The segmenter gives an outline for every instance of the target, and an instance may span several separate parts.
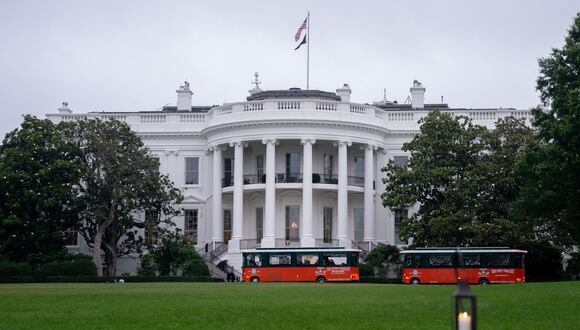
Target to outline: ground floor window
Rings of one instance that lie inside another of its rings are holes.
[[[323,242],[326,243],[331,243],[332,241],[332,225],[333,221],[332,217],[333,213],[333,208],[329,207],[324,207],[323,212]]]
[[[286,233],[285,240],[292,242],[299,242],[299,228],[300,214],[300,210],[299,206],[286,206]]]
[[[224,242],[226,243],[231,239],[232,235],[232,210],[230,209],[224,209],[223,212],[223,226],[224,230],[223,234],[224,238]]]
[[[364,239],[364,208],[355,208],[353,209],[354,219],[354,238],[355,242],[362,242]]]
[[[74,246],[78,245],[78,232],[75,227],[71,227],[65,231],[65,239],[66,245],[71,245],[69,246],[76,245]]]
[[[264,211],[263,207],[259,207],[257,208],[256,209],[256,235],[257,243],[260,243],[263,237],[263,221]]]
[[[394,211],[394,228],[395,240],[395,244],[403,244],[403,242],[400,235],[401,224],[403,220],[407,217],[407,213],[408,213],[407,209],[398,209]]]
[[[198,210],[196,209],[186,209],[185,211],[184,209],[185,217],[184,235],[190,239],[191,239],[194,244],[197,244],[198,224]]]
[[[145,213],[145,240],[147,245],[157,245],[159,236],[159,227],[158,229],[159,221],[159,214],[157,210],[146,210]]]

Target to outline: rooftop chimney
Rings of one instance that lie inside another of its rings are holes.
[[[62,102],[62,106],[57,109],[59,114],[63,115],[64,114],[71,114],[72,112],[72,111],[68,106],[68,102]]]
[[[192,96],[193,94],[189,88],[189,84],[186,80],[182,86],[181,86],[176,90],[177,94],[177,110],[180,111],[191,111],[192,100]]]
[[[414,80],[413,85],[410,89],[411,95],[411,102],[412,108],[417,109],[423,109],[424,107],[424,99],[425,90],[426,90],[420,82],[416,80]]]
[[[348,84],[344,84],[342,88],[340,88],[336,89],[336,94],[340,97],[342,102],[350,102],[350,98],[351,90],[349,85]]]

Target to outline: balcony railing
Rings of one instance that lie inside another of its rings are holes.
[[[222,187],[226,187],[233,186],[234,184],[234,177],[232,176],[229,176],[222,178]]]
[[[347,184],[353,186],[365,187],[364,186],[364,177],[356,176],[348,176],[347,180]]]
[[[261,184],[266,183],[266,175],[264,174],[259,175],[257,174],[247,174],[243,176],[243,181],[244,185],[249,184]]]
[[[327,174],[323,174],[321,175],[317,173],[313,174],[313,183],[330,184],[338,184],[338,177],[337,175]]]
[[[276,183],[302,183],[303,181],[303,174],[301,173],[276,173],[275,180]]]

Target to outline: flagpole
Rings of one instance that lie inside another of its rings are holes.
[[[307,20],[308,22],[307,29],[308,27],[307,34],[307,91],[309,88],[309,49],[310,43],[309,39],[310,35],[310,13],[308,12]]]

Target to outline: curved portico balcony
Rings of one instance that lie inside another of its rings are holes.
[[[290,174],[282,173],[276,173],[275,178],[276,188],[302,188],[303,178],[303,174],[301,173]],[[312,179],[313,189],[330,190],[336,190],[339,183],[337,175],[327,175],[316,173],[312,173]],[[266,177],[265,173],[261,175],[255,174],[245,174],[243,177],[244,190],[256,190],[265,189]],[[364,177],[354,176],[347,176],[347,186],[349,191],[358,192],[363,192],[364,184]],[[234,176],[222,178],[222,184],[223,192],[229,192],[233,191],[234,181]],[[373,179],[373,191],[377,188]]]

